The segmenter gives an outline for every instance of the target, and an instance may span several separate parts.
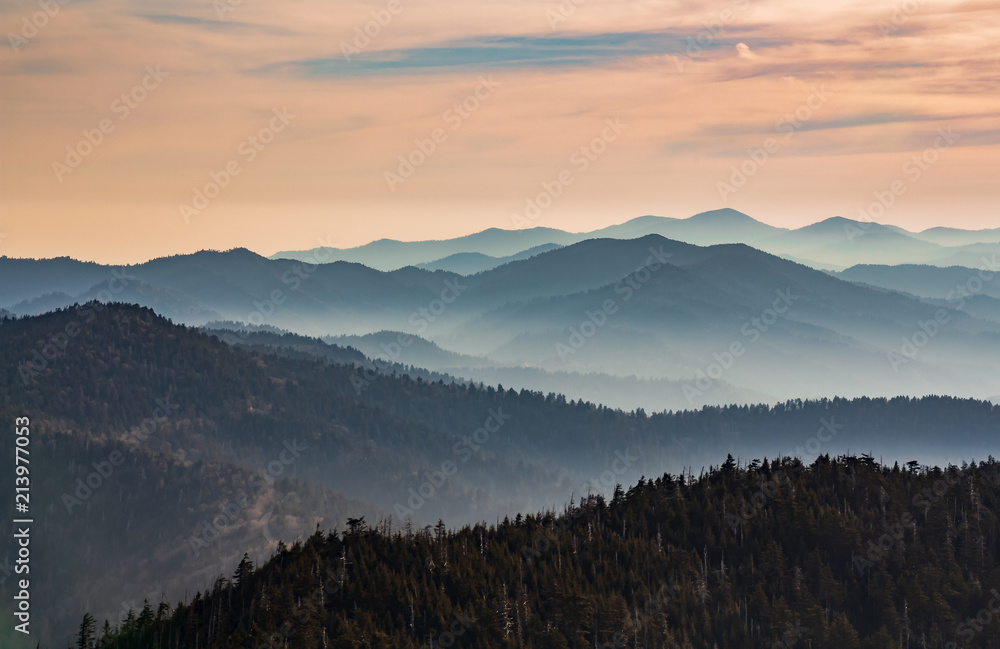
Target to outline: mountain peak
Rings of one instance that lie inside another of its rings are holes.
[[[746,214],[731,208],[722,208],[720,209],[707,211],[695,215],[686,220],[692,221],[711,222],[718,222],[722,221],[729,222],[746,222],[761,223]]]
[[[834,216],[801,228],[798,230],[803,232],[814,231],[825,231],[833,229],[854,228],[870,231],[888,232],[892,231],[890,227],[872,221],[866,222],[859,221],[840,216]]]

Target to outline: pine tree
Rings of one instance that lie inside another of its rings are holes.
[[[252,574],[254,569],[253,563],[250,559],[248,553],[245,552],[243,557],[237,567],[232,579],[234,586],[242,592],[248,580]]]
[[[84,616],[79,629],[77,644],[77,649],[92,649],[95,644],[95,639],[94,635],[96,627],[96,622],[93,616],[88,611]]]

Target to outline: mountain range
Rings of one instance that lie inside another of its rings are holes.
[[[648,234],[636,239],[590,239],[526,255],[473,275],[412,267],[384,272],[349,261],[315,264],[289,259],[267,259],[244,249],[163,258],[132,266],[112,267],[64,259],[30,260],[0,258],[0,304],[15,314],[30,315],[93,300],[141,304],[179,323],[197,326],[223,320],[275,327],[285,331],[362,345],[368,355],[473,381],[498,382],[597,401],[624,408],[679,409],[711,404],[770,402],[792,398],[817,398],[833,393],[851,396],[951,394],[990,399],[1000,393],[992,369],[999,360],[1000,312],[994,283],[987,282],[964,300],[947,300],[947,286],[992,276],[992,271],[924,266],[918,271],[902,266],[876,274],[869,266],[828,273],[742,244],[696,245]],[[904,236],[886,227],[864,237]],[[810,232],[787,232],[812,245],[817,239]],[[694,220],[746,219],[730,213]],[[379,335],[378,344],[362,343],[370,335]],[[905,283],[892,279],[902,273],[913,278]]]
[[[541,246],[569,245],[590,239],[612,238],[633,239],[653,234],[666,238],[702,246],[730,243],[742,243],[820,269],[839,270],[859,264],[914,264],[979,266],[984,255],[1000,252],[1000,228],[974,231],[937,227],[914,233],[895,226],[835,217],[794,230],[767,225],[733,209],[726,208],[702,213],[686,219],[653,216],[642,216],[621,224],[581,233],[571,233],[555,229],[538,227],[515,230],[491,229],[451,240],[406,242],[384,239],[350,249],[324,247],[300,251],[282,251],[271,256],[276,259],[348,261],[387,271],[411,265],[421,265],[462,272],[463,268],[448,260],[456,255],[478,255],[477,264],[463,269],[476,272],[505,263],[507,257]]]
[[[109,620],[149,602],[188,600],[196,590],[210,590],[220,573],[227,574],[245,552],[258,564],[279,546],[360,517],[402,528],[444,521],[449,527],[556,507],[589,494],[613,497],[617,485],[635,484],[641,477],[718,465],[729,452],[739,459],[865,452],[892,461],[942,464],[989,456],[995,449],[1000,407],[981,401],[946,397],[795,400],[773,406],[727,406],[677,412],[622,411],[562,396],[401,372],[398,367],[374,365],[356,350],[288,334],[220,330],[211,335],[171,322],[144,307],[94,302],[42,315],[0,321],[0,408],[6,418],[28,416],[32,423],[32,500],[39,534],[32,541],[33,558],[48,568],[32,581],[37,612],[53,633],[66,634],[87,610]],[[7,616],[0,623],[0,642],[11,636],[13,621]],[[2,551],[9,557],[13,533],[7,518]],[[0,453],[12,453],[13,437],[0,437]],[[65,646],[64,636],[46,634],[46,641]]]
[[[382,530],[475,524],[561,507],[582,497],[620,498],[620,485],[640,484],[644,476],[710,467],[729,453],[740,459],[828,454],[940,466],[992,455],[998,430],[996,365],[1000,362],[1000,281],[988,234],[936,230],[916,235],[888,226],[868,226],[847,248],[833,240],[858,224],[835,220],[794,231],[780,231],[729,210],[675,222],[646,217],[605,230],[600,238],[531,239],[558,231],[488,232],[457,245],[383,243],[390,254],[442,256],[389,271],[351,261],[272,259],[244,249],[199,252],[120,267],[64,259],[0,259],[0,408],[8,418],[28,414],[33,422],[34,493],[44,534],[35,543],[36,559],[51,569],[36,581],[37,610],[51,625],[43,641],[64,646],[85,610],[119,622],[122,629],[150,628],[143,602],[190,601],[193,591],[214,592],[242,555],[259,564],[290,542],[367,518]],[[983,255],[981,265],[857,264],[836,270],[815,267],[795,259],[863,259],[867,250],[890,262],[912,255]],[[7,618],[0,625],[0,644],[14,633]],[[733,242],[711,241],[722,223]],[[10,438],[0,438],[0,452],[12,452]],[[675,239],[645,230],[669,228]],[[0,581],[13,577],[5,563]]]

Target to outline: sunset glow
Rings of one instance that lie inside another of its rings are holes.
[[[316,2],[71,0],[47,16],[36,3],[19,0],[0,8],[5,43],[0,52],[4,155],[0,173],[0,255],[60,256],[120,264],[207,248],[247,247],[262,254],[325,245],[348,247],[385,237],[409,240],[452,237],[492,227],[524,227],[514,217],[568,169],[571,179],[529,225],[583,232],[645,214],[679,217],[730,206],[774,226],[797,227],[836,215],[852,218],[898,178],[908,187],[880,220],[916,231],[941,224],[972,229],[998,226],[1000,130],[1000,22],[995,4],[980,1],[832,2],[808,6],[783,0],[609,2],[603,0],[446,2],[395,0]],[[916,157],[922,162],[919,177],[911,179],[903,168]],[[605,125],[616,118],[621,128],[612,141]],[[927,155],[942,131],[953,137]]]

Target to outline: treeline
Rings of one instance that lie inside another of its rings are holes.
[[[1000,647],[1000,525],[1000,464],[993,459],[960,467],[882,466],[869,456],[820,457],[809,467],[790,457],[740,466],[732,459],[698,477],[668,474],[616,491],[609,500],[593,495],[564,509],[459,529],[395,527],[388,520],[369,527],[363,519],[349,519],[346,531],[315,534],[290,548],[281,544],[271,560],[256,568],[247,557],[210,590],[174,607],[150,603],[119,628],[93,629],[84,639],[103,649],[296,647],[306,649],[380,647],[577,648],[606,647],[703,649],[732,648],[892,649],[934,647]]]
[[[73,423],[82,432],[99,435],[111,430],[130,430],[150,417],[160,399],[177,405],[168,426],[161,426],[152,443],[187,449],[194,457],[215,458],[230,444],[240,445],[240,457],[266,462],[276,436],[323,438],[319,458],[337,463],[348,478],[338,488],[374,474],[419,472],[450,457],[453,438],[475,432],[492,409],[502,408],[512,417],[491,440],[489,451],[507,460],[496,467],[477,467],[492,480],[509,473],[509,463],[531,463],[588,477],[604,470],[625,448],[642,449],[641,468],[649,474],[659,473],[666,463],[698,467],[719,462],[719,453],[745,457],[819,454],[806,444],[825,421],[835,424],[833,439],[818,451],[836,454],[866,451],[909,460],[907,453],[958,459],[986,456],[1000,431],[1000,407],[987,402],[949,397],[793,400],[773,405],[708,407],[698,410],[656,413],[618,410],[556,394],[447,381],[443,375],[403,374],[402,366],[367,365],[358,353],[299,336],[253,333],[235,347],[190,328],[172,324],[149,309],[133,306],[91,304],[36,317],[0,321],[0,364],[12,370],[0,375],[0,400],[18,408],[35,408]],[[370,463],[376,457],[364,450],[371,442],[385,452],[376,454],[380,466],[341,462],[333,455],[347,448]],[[197,422],[211,422],[212,436],[195,430]]]
[[[410,377],[361,362],[354,351],[327,347],[301,338],[261,332],[234,346],[135,306],[91,304],[35,317],[0,322],[0,410],[37,421],[34,458],[46,462],[35,497],[50,496],[45,553],[54,572],[39,577],[57,596],[43,601],[78,620],[86,608],[103,620],[109,612],[86,601],[110,600],[109,582],[140,600],[149,592],[147,575],[157,570],[171,601],[212,583],[219,566],[191,568],[203,546],[188,541],[240,498],[250,474],[280,473],[279,489],[260,496],[229,525],[264,543],[263,517],[275,505],[270,531],[311,530],[314,524],[298,525],[312,514],[329,529],[350,504],[354,516],[410,509],[418,525],[443,519],[453,526],[544,509],[590,492],[611,497],[615,483],[635,484],[641,475],[656,475],[720,463],[727,451],[738,457],[842,455],[863,451],[936,464],[986,457],[996,446],[1000,408],[987,402],[941,397],[882,399],[828,399],[659,413],[627,412],[548,393]],[[76,482],[90,477],[119,448],[126,460],[90,498]],[[210,542],[212,553],[231,563],[249,549],[256,561],[255,547],[223,536]],[[124,581],[114,577],[103,558],[120,559],[125,571],[142,552],[156,558]],[[442,484],[439,473],[448,461],[459,468]],[[82,502],[65,506],[64,493]],[[287,447],[307,449],[290,458]],[[54,557],[74,557],[72,567]]]

